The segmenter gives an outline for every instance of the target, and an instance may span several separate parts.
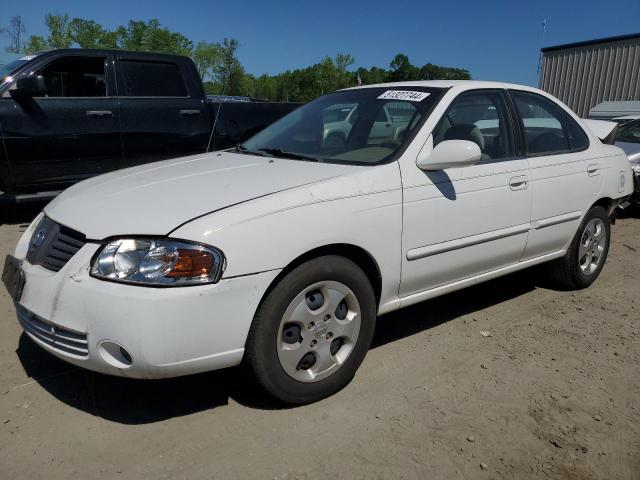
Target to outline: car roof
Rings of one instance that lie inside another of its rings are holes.
[[[409,81],[384,83],[368,85],[364,85],[347,89],[348,90],[355,89],[381,87],[421,87],[444,88],[452,88],[457,87],[459,90],[496,88],[503,89],[507,88],[512,89],[526,90],[538,93],[545,93],[538,89],[523,85],[492,81],[470,80],[423,80],[421,81]]]

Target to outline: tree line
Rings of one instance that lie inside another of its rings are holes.
[[[46,36],[36,35],[26,36],[26,28],[20,16],[12,17],[9,25],[0,31],[9,41],[6,51],[16,53],[33,53],[69,47],[116,49],[185,55],[192,58],[203,81],[208,94],[238,95],[273,101],[296,101],[305,102],[325,93],[360,84],[370,84],[397,81],[447,79],[471,79],[468,69],[445,67],[429,63],[420,67],[413,65],[405,54],[397,54],[390,63],[388,68],[372,67],[368,69],[363,67],[354,68],[355,60],[351,54],[339,53],[332,57],[327,56],[317,63],[301,69],[290,70],[274,75],[267,74],[256,76],[247,72],[237,57],[239,42],[235,39],[226,38],[218,42],[202,41],[195,43],[180,32],[171,31],[156,19],[146,21],[134,20],[110,30],[93,20],[78,18],[70,18],[68,14],[50,14],[45,15],[45,22],[48,32]]]

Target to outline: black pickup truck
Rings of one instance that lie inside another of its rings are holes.
[[[170,55],[113,50],[65,49],[25,57],[0,67],[0,202],[18,202],[50,198],[77,181],[109,171],[143,163],[230,147],[263,128],[298,106],[294,103],[232,102],[208,101],[196,67],[189,58]]]

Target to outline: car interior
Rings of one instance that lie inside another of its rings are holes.
[[[436,126],[433,133],[433,139],[434,147],[444,140],[466,140],[477,144],[481,151],[481,159],[479,163],[512,157],[515,150],[512,130],[504,119],[509,117],[502,95],[498,93],[488,92],[472,92],[459,96],[452,104]]]
[[[105,67],[105,58],[97,57],[66,57],[50,64],[40,72],[44,79],[47,97],[101,97],[106,96]]]

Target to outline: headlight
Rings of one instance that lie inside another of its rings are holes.
[[[126,283],[162,286],[178,286],[197,285],[217,282],[223,273],[225,260],[222,252],[210,246],[169,239],[119,239],[106,244],[93,259],[91,269],[91,276]]]

